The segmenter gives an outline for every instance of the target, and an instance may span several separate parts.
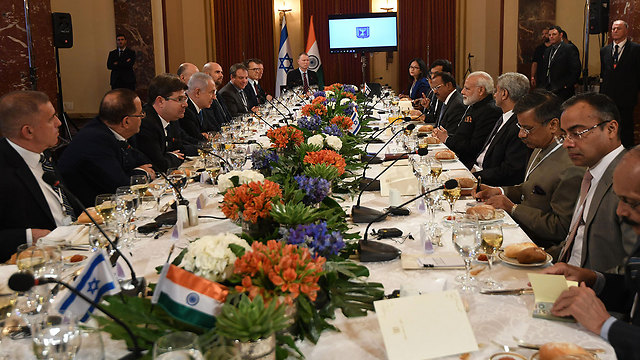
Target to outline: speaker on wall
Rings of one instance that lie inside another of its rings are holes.
[[[609,15],[609,0],[590,0],[589,23],[589,34],[596,34],[605,33],[608,31]]]
[[[71,16],[69,13],[59,13],[55,12],[57,13],[52,13],[53,29],[53,34],[54,46],[57,48],[71,48],[73,45],[73,36]]]

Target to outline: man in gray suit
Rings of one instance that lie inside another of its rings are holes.
[[[248,72],[246,67],[242,63],[238,63],[231,66],[230,70],[231,80],[218,92],[218,96],[225,105],[229,112],[232,118],[255,110],[248,107],[248,102],[246,94],[243,92],[248,83]]]
[[[619,271],[632,251],[636,238],[631,227],[616,214],[618,199],[612,188],[613,178],[613,171],[625,152],[620,139],[618,120],[620,116],[617,108],[611,99],[605,95],[593,93],[587,93],[573,96],[563,104],[563,112],[561,120],[563,146],[567,149],[570,158],[575,165],[588,167],[581,185],[581,193],[574,212],[568,236],[563,244],[558,261],[597,271],[615,273]]]
[[[485,203],[509,212],[514,219],[537,245],[547,248],[557,245],[566,238],[585,169],[582,167],[574,166],[567,154],[567,150],[554,140],[560,132],[561,103],[557,96],[545,90],[537,90],[525,96],[516,103],[513,111],[517,116],[518,136],[525,145],[534,150],[527,164],[524,182],[516,186],[498,187],[482,186],[481,191],[474,196],[487,202]]]

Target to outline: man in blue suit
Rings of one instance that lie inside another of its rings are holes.
[[[139,132],[142,119],[145,115],[142,109],[141,99],[132,91],[127,89],[117,89],[109,92],[104,96],[101,102],[98,116],[85,125],[73,139],[59,160],[58,167],[64,181],[85,206],[93,206],[97,195],[107,193],[115,193],[117,187],[130,185],[130,176],[138,174],[145,174],[154,179],[155,174],[151,167],[150,160],[138,150],[133,148],[127,140]]]

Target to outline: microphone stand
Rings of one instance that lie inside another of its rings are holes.
[[[360,188],[362,189],[364,183],[368,184],[368,180],[366,177],[366,173],[367,167],[377,159],[377,155],[399,134],[406,129],[407,130],[413,130],[416,126],[413,124],[409,124],[404,128],[396,132],[374,155],[372,155],[365,165],[363,171],[362,177],[360,181]],[[373,183],[371,189],[373,191],[379,190],[379,183],[377,184]],[[377,163],[381,163],[381,160],[377,160]],[[366,145],[365,148],[366,150]]]
[[[251,109],[251,113],[268,126],[272,129],[275,129],[275,127],[269,123],[263,118],[255,112],[252,110]],[[286,120],[285,121],[286,123]],[[288,123],[287,124],[288,126]]]
[[[210,150],[209,150],[202,148],[198,148],[202,151],[223,161],[223,165],[226,169],[231,170],[232,168],[231,164],[229,164],[227,160],[223,157]]]
[[[179,205],[188,205],[188,200],[184,199],[178,186],[175,185],[168,177],[164,172],[158,171],[157,173],[161,175],[165,180],[176,192],[177,198],[178,196],[178,201]]]
[[[273,99],[286,109],[288,114],[288,117],[292,120],[294,119],[294,115],[289,108],[276,97],[273,98]],[[272,106],[274,105],[270,102],[272,105]]]
[[[289,125],[288,120],[287,121],[288,116],[283,113],[279,110],[277,106],[275,106],[272,102],[267,100],[276,111],[281,115],[287,126]],[[268,124],[271,128],[275,128],[272,125]],[[284,108],[288,110],[288,108],[286,107]],[[275,97],[274,99],[276,99]]]

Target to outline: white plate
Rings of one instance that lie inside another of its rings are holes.
[[[499,252],[498,256],[503,262],[508,264],[511,265],[519,267],[537,267],[545,265],[551,262],[553,258],[550,254],[547,254],[546,260],[542,262],[535,263],[529,264],[522,264],[515,258],[507,257],[503,252]]]
[[[504,217],[505,217],[504,212],[496,211],[495,213],[495,217],[494,219],[486,220],[481,220],[477,221],[482,225],[489,224],[493,223],[502,222]],[[443,217],[443,221],[446,223],[452,223],[456,219],[452,220],[448,219],[449,215],[447,215]],[[463,214],[458,214],[461,215]],[[454,217],[456,216],[455,214]]]
[[[64,257],[63,260],[65,265],[75,266],[81,264],[82,264],[86,261],[88,257],[86,255],[80,254],[75,254],[73,255]],[[83,257],[83,259],[79,261],[75,262],[71,262],[70,259],[75,255],[79,255]]]
[[[490,356],[489,360],[499,360],[514,359],[527,360],[527,358],[520,354],[512,352],[500,352],[494,354]]]

